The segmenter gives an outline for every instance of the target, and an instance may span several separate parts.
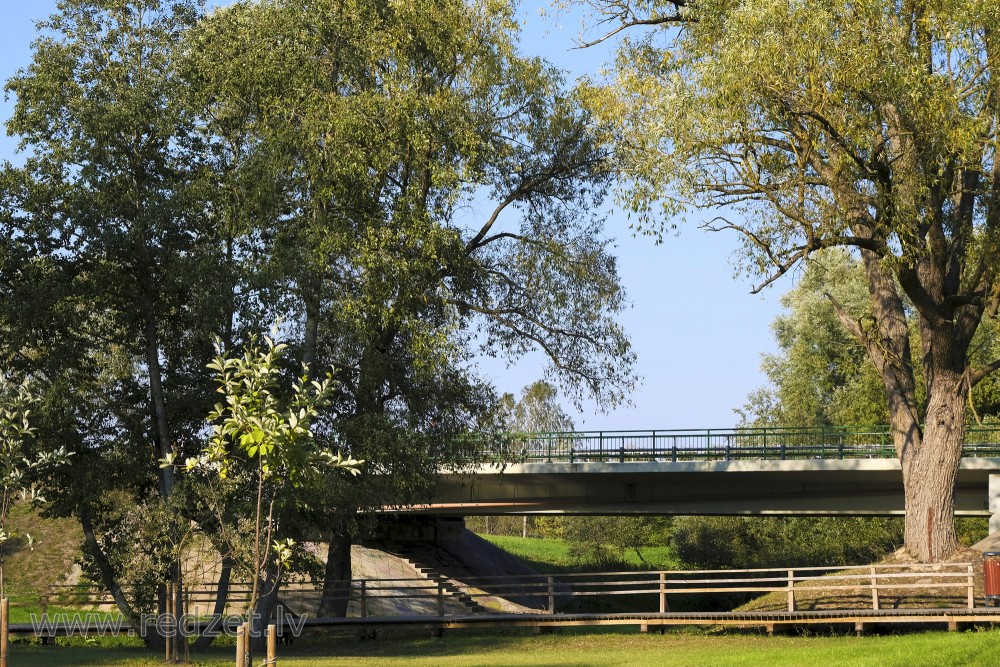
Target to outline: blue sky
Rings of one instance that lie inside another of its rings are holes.
[[[787,278],[761,296],[750,295],[751,284],[746,278],[735,276],[729,259],[739,243],[735,235],[706,233],[691,225],[657,247],[649,237],[633,238],[624,215],[611,211],[607,223],[607,235],[616,239],[621,274],[632,304],[621,320],[633,340],[643,381],[632,396],[633,405],[602,414],[587,405],[582,412],[571,410],[578,429],[604,430],[726,427],[737,421],[732,409],[742,405],[748,392],[765,382],[759,370],[761,352],[774,350],[769,324],[780,310],[779,295],[792,286]],[[541,17],[538,10],[547,4],[529,0],[519,9],[525,22],[521,42],[524,53],[541,55],[568,72],[570,78],[598,71],[607,57],[607,50],[573,50],[580,27],[579,16]],[[6,0],[0,24],[0,76],[5,81],[30,60],[35,21],[55,11],[56,0],[37,0],[21,3]],[[540,377],[541,357],[536,355],[508,368],[504,363],[485,359],[480,366],[501,390],[515,392]],[[0,137],[0,160],[15,160],[15,140],[6,136]],[[13,99],[0,104],[0,117],[5,122],[10,117]]]

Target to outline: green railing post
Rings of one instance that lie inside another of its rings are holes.
[[[547,462],[552,463],[552,434],[548,432],[547,437]]]
[[[705,454],[704,458],[707,460],[710,459],[711,453],[711,429],[706,429],[706,445]]]
[[[677,462],[677,456],[678,458],[677,449],[677,439],[674,435],[671,440],[672,440],[671,449],[671,458],[672,462]]]
[[[767,446],[768,442],[767,435],[767,431],[766,426],[763,430],[763,448],[764,456],[766,459]]]

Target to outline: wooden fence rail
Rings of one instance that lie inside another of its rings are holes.
[[[438,576],[354,580],[339,600],[352,602],[355,617],[391,616],[380,609],[379,601],[398,609],[405,600],[417,603],[428,615],[444,616],[457,613],[448,602],[477,603],[488,608],[493,598],[517,599],[531,613],[543,610],[555,615],[573,599],[636,596],[656,601],[647,612],[670,612],[670,599],[680,596],[783,593],[783,606],[794,612],[803,596],[814,600],[818,595],[851,596],[856,610],[858,597],[871,601],[864,607],[879,611],[888,595],[893,597],[896,608],[914,608],[913,599],[932,594],[951,598],[954,607],[974,608],[976,600],[974,571],[972,563],[944,563],[729,570],[613,572],[575,574],[465,577],[457,581]],[[15,606],[40,606],[42,614],[48,606],[116,611],[109,594],[93,586],[53,586],[35,596],[11,596]],[[323,592],[312,583],[299,581],[284,584],[278,599],[288,608],[317,609]],[[184,608],[196,616],[207,613],[215,601],[215,587],[196,583],[184,589]],[[230,586],[230,605],[239,610],[247,601],[250,585],[237,581]]]

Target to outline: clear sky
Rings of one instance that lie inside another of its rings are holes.
[[[625,216],[611,211],[607,223],[607,235],[616,239],[621,275],[633,305],[621,320],[633,340],[642,381],[632,398],[633,405],[602,414],[586,406],[582,413],[571,409],[578,429],[650,429],[726,427],[737,422],[732,410],[742,405],[748,392],[765,382],[759,369],[761,353],[774,348],[769,325],[780,309],[778,302],[781,293],[792,286],[787,278],[761,296],[750,295],[751,282],[735,274],[729,260],[739,241],[733,235],[708,233],[691,226],[657,246],[648,238],[631,236]],[[540,17],[541,1],[525,0],[520,10],[525,22],[521,41],[523,53],[542,56],[566,70],[571,78],[598,71],[607,57],[607,50],[573,50],[580,26],[579,17]],[[56,0],[0,0],[0,76],[4,81],[30,61],[34,32],[33,22],[55,11]],[[501,391],[516,392],[540,377],[541,357],[531,357],[512,367],[488,359],[481,366]],[[4,135],[0,139],[0,160],[15,160],[16,141]],[[8,98],[0,108],[0,118],[7,122],[14,102]]]

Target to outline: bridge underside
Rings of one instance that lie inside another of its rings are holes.
[[[495,467],[483,467],[467,473],[442,475],[432,503],[390,511],[454,516],[528,514],[787,515],[903,515],[902,478],[898,459],[852,459],[844,460],[640,462],[612,463],[528,463],[509,466],[501,472]],[[964,458],[956,485],[956,514],[971,516],[991,516],[990,475],[994,475],[994,486],[1000,488],[1000,458]]]

